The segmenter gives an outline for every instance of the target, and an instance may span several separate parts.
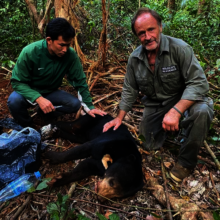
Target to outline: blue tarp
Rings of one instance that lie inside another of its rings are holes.
[[[15,123],[13,119],[8,118],[6,119],[0,120],[0,127],[5,128],[18,129],[13,131],[9,134],[3,132],[0,136],[0,189],[6,184],[16,179],[25,173],[30,173],[34,172],[38,170],[40,165],[41,138],[40,133],[33,129],[29,127],[23,128]]]

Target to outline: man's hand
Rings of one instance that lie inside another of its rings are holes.
[[[103,128],[103,132],[105,132],[109,130],[110,128],[114,126],[114,129],[112,130],[115,130],[121,125],[122,121],[120,118],[116,117],[116,118],[105,124]]]
[[[165,131],[178,131],[179,129],[179,121],[181,117],[181,116],[176,110],[172,108],[164,117],[162,122],[162,126]]]
[[[173,108],[171,108],[169,112],[165,115],[163,119],[162,126],[165,131],[178,131],[179,129],[179,121],[181,117],[181,114]],[[178,103],[176,103],[175,107],[182,113],[183,113],[195,103],[195,101],[181,99]]]
[[[105,124],[103,128],[103,132],[104,132],[108,131],[111,127],[114,127],[113,131],[114,130],[116,130],[121,124],[123,119],[127,113],[128,112],[123,111],[125,110],[120,110],[116,118]]]
[[[87,112],[90,116],[95,117],[95,114],[103,116],[107,114],[107,113],[101,110],[97,109],[93,109]]]
[[[45,114],[48,113],[49,113],[53,111],[55,111],[55,109],[53,105],[50,101],[46,99],[41,96],[42,97],[37,98],[36,101],[41,109]]]

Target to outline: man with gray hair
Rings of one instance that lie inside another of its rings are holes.
[[[145,137],[146,141],[143,146],[148,150],[155,149],[159,149],[163,144],[166,138],[168,132],[173,132],[177,131],[181,128],[183,137],[179,154],[178,161],[172,169],[170,174],[174,180],[180,182],[191,173],[197,163],[197,155],[202,144],[206,136],[213,117],[213,103],[211,99],[206,96],[209,89],[208,83],[204,73],[190,46],[185,42],[180,39],[175,38],[162,34],[162,26],[160,16],[154,11],[147,8],[140,8],[135,15],[132,21],[132,31],[137,36],[141,43],[139,47],[133,51],[129,58],[123,89],[121,101],[119,105],[120,110],[117,117],[104,126],[103,132],[106,132],[109,128],[114,127],[114,131],[120,126],[125,115],[132,109],[132,105],[135,101],[139,92],[145,95],[141,100],[145,107],[142,120],[140,124],[139,132]]]

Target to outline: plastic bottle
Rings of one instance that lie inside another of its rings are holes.
[[[41,179],[40,178],[41,175],[39,171],[35,172],[33,173],[35,174],[25,174],[21,176],[17,179],[8,184],[5,188],[0,191],[0,202],[3,202],[15,197],[26,191],[33,186],[37,179]]]

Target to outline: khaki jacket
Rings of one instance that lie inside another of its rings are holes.
[[[154,74],[149,66],[146,54],[147,52],[141,45],[131,54],[128,61],[127,70],[125,77],[122,94],[122,98],[118,108],[127,112],[131,110],[132,106],[138,95],[139,91],[153,101],[162,102],[171,98],[179,95],[182,99],[195,101],[198,100],[203,100],[209,89],[209,86],[205,75],[198,61],[194,55],[192,48],[186,43],[180,39],[175,38],[161,34],[161,38],[160,47],[156,58]]]

